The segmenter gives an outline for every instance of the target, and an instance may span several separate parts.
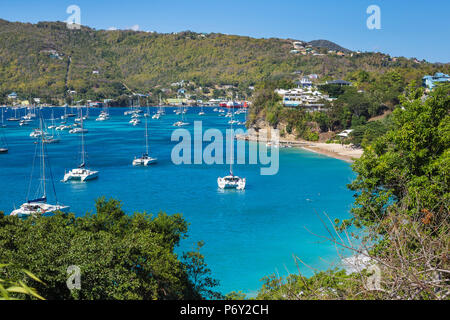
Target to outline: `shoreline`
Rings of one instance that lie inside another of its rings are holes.
[[[295,148],[301,149],[333,158],[351,163],[353,163],[355,159],[359,159],[363,153],[363,149],[355,148],[351,146],[347,145],[335,144],[330,144],[318,142],[314,142],[302,140],[296,140],[279,138],[280,144],[285,145],[289,145]],[[258,140],[258,137],[251,135],[237,135],[236,139],[240,140],[244,140],[263,143],[268,142],[265,140]]]

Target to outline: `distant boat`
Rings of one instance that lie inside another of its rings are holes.
[[[56,197],[56,191],[55,193],[55,197],[57,204],[53,205],[47,203],[46,184],[46,162],[45,147],[43,141],[43,136],[41,136],[40,157],[40,185],[37,191],[42,192],[41,196],[36,198],[32,200],[28,200],[17,209],[13,210],[11,213],[12,216],[16,216],[20,217],[46,214],[55,212],[56,211],[67,211],[70,207],[58,204]],[[42,114],[41,116],[41,124],[40,128],[43,132],[43,127]]]
[[[4,123],[4,113],[6,112],[6,108],[1,108],[0,111],[1,109],[2,116],[2,120],[1,127],[6,127],[6,125]]]
[[[140,123],[142,122],[137,118],[133,118],[128,122],[134,126],[136,126]]]
[[[20,121],[20,118],[17,117],[17,108],[14,108],[15,113],[14,117],[7,118],[6,120],[9,121],[13,122],[13,121],[15,122]]]
[[[181,114],[181,121],[178,121],[173,124],[173,126],[181,127],[182,126],[186,126],[190,124],[184,121],[184,114],[185,114],[184,110],[181,110],[184,108],[180,108],[179,113],[177,111],[177,114]]]
[[[149,156],[149,152],[148,133],[148,129],[147,118],[145,118],[145,134],[146,146],[146,150],[144,154],[140,157],[139,158],[135,158],[132,162],[133,166],[147,166],[151,164],[155,164],[158,160]]]
[[[81,136],[81,163],[78,167],[71,170],[64,175],[63,182],[66,182],[70,180],[78,180],[83,182],[94,179],[98,177],[98,171],[94,171],[86,168],[86,155],[84,143],[84,134],[83,121],[81,121],[81,132],[80,130]]]
[[[80,128],[76,128],[69,130],[69,133],[74,134],[79,134],[88,133],[88,129]]]
[[[5,129],[1,129],[0,138],[0,154],[8,153],[8,147],[7,143],[6,138],[3,131]]]
[[[42,136],[46,133],[40,128],[36,128],[38,129],[34,129],[30,134],[30,137],[35,138],[37,138]]]
[[[205,113],[203,109],[203,107],[202,105],[201,110],[198,115],[204,115]]]

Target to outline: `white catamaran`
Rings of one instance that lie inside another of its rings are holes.
[[[66,182],[69,180],[78,180],[83,182],[94,179],[98,177],[98,171],[94,171],[86,168],[86,154],[84,146],[84,134],[83,121],[81,121],[81,132],[80,130],[81,136],[81,163],[78,167],[73,169],[68,172],[66,172],[62,181]],[[82,115],[81,118],[82,120]]]
[[[233,153],[234,149],[233,146],[234,142],[233,129],[233,122],[230,123],[231,128],[231,132],[230,153],[230,173],[229,175],[224,177],[220,177],[217,179],[218,187],[221,189],[231,189],[244,190],[246,186],[246,179],[234,175],[233,172],[233,166],[234,158]]]
[[[148,129],[147,118],[145,118],[145,133],[146,147],[146,151],[141,157],[133,159],[133,166],[146,166],[157,163],[157,159],[149,156],[149,152],[148,133]]]
[[[17,209],[11,212],[11,215],[20,217],[29,216],[39,215],[52,213],[56,211],[67,211],[70,207],[58,204],[55,191],[55,199],[57,203],[54,205],[47,203],[46,184],[46,168],[44,138],[41,134],[41,142],[39,147],[40,151],[40,166],[41,170],[40,175],[40,184],[36,194],[42,193],[41,196],[32,200],[28,200]],[[43,126],[41,117],[41,130]],[[31,180],[30,185],[31,187]]]

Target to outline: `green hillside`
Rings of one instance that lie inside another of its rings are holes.
[[[69,30],[62,22],[41,22],[36,24],[14,23],[0,19],[0,100],[9,92],[16,91],[21,97],[64,98],[68,89],[77,91],[73,99],[95,99],[114,98],[129,92],[123,84],[134,91],[147,93],[170,87],[171,83],[184,80],[203,94],[207,94],[215,85],[234,84],[239,92],[245,93],[249,86],[262,80],[283,79],[293,80],[303,74],[316,73],[321,76],[321,80],[329,78],[345,78],[350,72],[361,70],[378,73],[394,68],[408,70],[410,78],[418,78],[424,73],[434,72],[439,67],[425,62],[419,63],[404,58],[392,59],[386,55],[375,53],[348,54],[343,57],[329,54],[318,56],[291,53],[293,40],[279,39],[257,39],[248,37],[218,34],[200,34],[187,31],[175,34],[165,34],[119,30],[115,31],[96,30],[84,27],[80,30]],[[99,74],[92,74],[95,69]]]

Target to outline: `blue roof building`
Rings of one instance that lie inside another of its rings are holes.
[[[450,76],[446,74],[442,73],[437,73],[433,76],[428,75],[423,77],[422,81],[422,85],[430,90],[433,90],[435,86],[439,83],[448,82],[450,82]]]

